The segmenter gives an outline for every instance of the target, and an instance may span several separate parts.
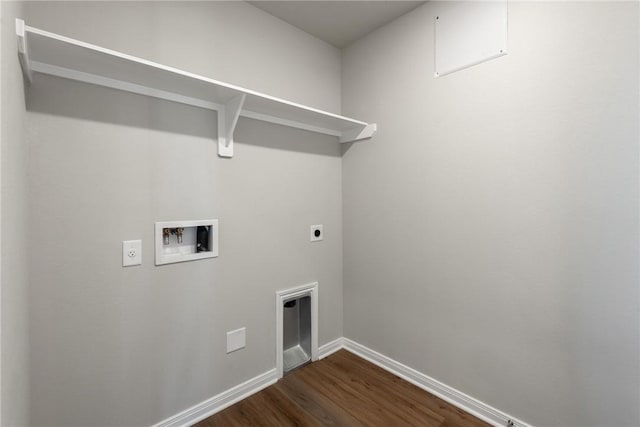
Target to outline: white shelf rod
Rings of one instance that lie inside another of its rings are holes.
[[[18,55],[27,82],[32,82],[34,72],[65,78],[132,93],[189,105],[216,111],[218,115],[218,154],[222,157],[233,157],[233,134],[240,116],[338,137],[341,143],[371,138],[376,131],[376,125],[363,122],[334,114],[219,81],[115,51],[28,26],[20,19],[16,19],[16,32],[18,39]],[[30,59],[26,35],[28,32],[87,49],[113,57],[130,61],[179,75],[237,91],[238,95],[223,105],[214,102],[159,89],[36,61]],[[352,123],[353,127],[343,131],[316,126],[306,123],[243,109],[244,101],[250,95],[310,112]]]

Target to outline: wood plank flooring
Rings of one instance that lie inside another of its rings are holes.
[[[294,371],[275,384],[224,410],[198,423],[195,427],[241,426],[413,426],[436,427],[486,427],[488,424],[345,350],[340,350],[325,359],[309,364]]]

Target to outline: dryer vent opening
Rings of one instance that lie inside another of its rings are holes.
[[[285,301],[283,305],[283,372],[286,373],[310,361],[312,352],[312,327],[311,298],[309,294],[298,298]]]
[[[318,283],[316,282],[277,291],[275,295],[276,323],[276,363],[277,377],[282,378],[284,374],[289,372],[305,364],[318,360]]]

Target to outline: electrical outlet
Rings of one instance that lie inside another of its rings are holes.
[[[323,239],[323,226],[324,225],[321,224],[317,225],[312,225],[310,228],[310,240],[311,242],[322,241]]]
[[[129,266],[142,265],[142,253],[141,240],[130,240],[122,242],[122,266],[125,267]]]

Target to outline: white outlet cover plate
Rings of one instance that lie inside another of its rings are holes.
[[[324,236],[323,227],[322,223],[318,225],[312,225],[310,228],[310,240],[311,242],[322,241]],[[320,231],[320,236],[316,237],[315,233],[316,229]]]
[[[141,240],[128,240],[122,242],[122,266],[125,267],[129,266],[142,265],[142,249]]]
[[[237,350],[244,348],[246,345],[246,326],[241,328],[227,332],[227,354]]]

